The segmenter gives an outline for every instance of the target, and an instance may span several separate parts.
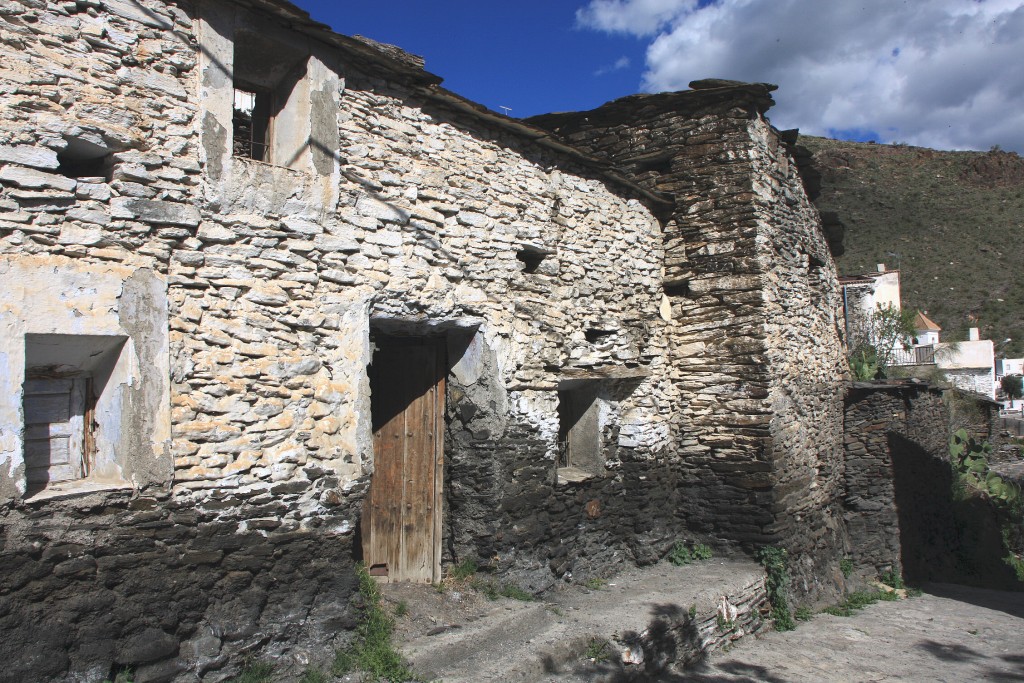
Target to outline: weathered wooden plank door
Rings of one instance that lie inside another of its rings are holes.
[[[23,403],[25,428],[24,449],[27,482],[30,488],[39,488],[47,484],[78,479],[84,477],[85,422],[87,380],[83,378],[69,379],[31,379],[24,383]]]
[[[374,471],[363,517],[363,559],[373,574],[389,582],[405,581],[428,582],[440,580],[441,508],[445,374],[446,370],[443,338],[383,337],[375,340],[376,349],[371,367],[371,407],[374,435]]]

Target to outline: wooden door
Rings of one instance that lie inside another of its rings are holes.
[[[371,379],[374,456],[374,471],[363,517],[363,541],[364,561],[372,574],[390,582],[402,581],[427,582],[440,580],[441,502],[444,392],[446,370],[443,338],[384,337],[375,339],[376,348],[370,373]]]

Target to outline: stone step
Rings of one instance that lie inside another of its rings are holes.
[[[680,666],[762,628],[761,611],[765,604],[764,575],[761,566],[747,559],[714,559],[680,567],[664,563],[648,568],[627,570],[597,590],[574,585],[548,593],[542,602],[525,603],[504,599],[474,621],[433,635],[421,634],[399,645],[422,678],[450,683],[496,681],[590,681],[655,674],[671,667]]]

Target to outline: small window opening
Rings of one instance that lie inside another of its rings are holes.
[[[689,297],[691,293],[688,281],[677,281],[673,282],[664,282],[663,289],[665,294],[670,297]]]
[[[584,333],[586,340],[590,343],[595,343],[604,338],[611,336],[615,334],[615,330],[607,330],[592,328],[588,328]]]
[[[236,157],[300,169],[308,162],[311,142],[310,115],[311,98],[308,74],[309,54],[303,47],[275,41],[255,31],[243,30],[235,33],[233,58],[232,141],[232,154]]]
[[[233,106],[233,156],[262,161],[269,161],[270,95],[268,91],[250,86],[241,86],[237,84],[234,89]]]
[[[589,474],[598,474],[604,469],[604,460],[600,440],[599,402],[596,382],[588,381],[576,387],[558,391],[558,406],[559,428],[558,447],[559,467],[577,469]]]
[[[669,154],[637,160],[634,164],[636,174],[651,172],[661,175],[672,173],[672,160],[673,156]]]
[[[523,272],[529,274],[537,273],[540,266],[548,254],[542,250],[532,247],[524,247],[517,252],[517,259],[523,263]]]
[[[24,425],[23,451],[27,492],[31,495],[52,486],[89,478],[97,463],[97,430],[102,426],[98,417],[107,383],[127,338],[115,336],[28,334],[26,338],[25,379],[22,394]],[[101,409],[110,412],[110,405]]]
[[[113,164],[112,155],[106,148],[78,139],[69,139],[66,147],[57,156],[58,164],[57,172],[65,177],[80,179],[94,179],[98,182],[109,182],[112,177]]]

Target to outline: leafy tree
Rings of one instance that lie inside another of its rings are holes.
[[[1017,374],[1012,374],[1002,377],[1001,382],[1001,387],[1008,397],[1012,399],[1021,398],[1024,394],[1024,377]]]
[[[891,304],[878,304],[874,310],[870,311],[851,326],[849,343],[851,371],[857,379],[872,379],[886,376],[888,368],[894,363],[897,351],[910,349],[910,340],[914,333],[914,313],[902,310]]]
[[[1006,375],[1001,379],[1000,384],[1003,391],[1011,401],[1020,398],[1024,395],[1024,377],[1017,374]]]

